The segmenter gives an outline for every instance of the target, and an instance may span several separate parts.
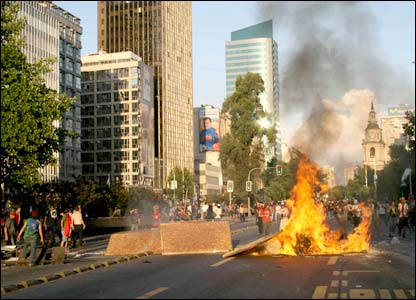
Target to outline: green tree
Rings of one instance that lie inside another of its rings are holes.
[[[406,118],[409,122],[403,125],[404,133],[408,138],[408,146],[410,154],[414,159],[415,153],[415,113],[411,111],[407,111],[406,114]]]
[[[168,177],[169,186],[174,179],[177,181],[177,187],[175,190],[175,200],[181,201],[187,199],[191,199],[194,193],[194,175],[186,168],[182,169],[176,166],[170,173]],[[170,189],[167,193],[173,198],[174,191]]]
[[[19,37],[19,32],[25,27],[25,21],[17,18],[18,4],[2,0],[1,5],[1,128],[1,141],[0,156],[2,167],[1,182],[9,192],[13,193],[17,190],[30,187],[39,179],[39,168],[56,161],[52,153],[60,148],[69,132],[61,128],[55,127],[53,122],[61,119],[65,111],[69,110],[74,100],[45,86],[44,75],[51,71],[51,60],[41,60],[32,64],[28,62],[22,51],[24,44],[23,40]]]
[[[220,158],[223,171],[227,178],[234,181],[234,191],[238,197],[243,198],[245,194],[245,183],[250,169],[259,167],[265,164],[265,154],[262,140],[266,140],[271,145],[275,143],[276,130],[273,128],[262,128],[259,123],[260,120],[268,118],[261,105],[259,96],[264,90],[264,84],[260,75],[256,73],[248,73],[244,76],[238,77],[236,81],[236,91],[224,101],[221,113],[230,115],[231,121],[231,125],[230,132],[222,138],[220,154]],[[249,179],[259,180],[261,177],[261,172],[253,172],[253,176]]]

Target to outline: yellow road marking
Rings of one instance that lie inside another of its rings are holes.
[[[340,271],[333,271],[333,276],[339,276],[340,275]]]
[[[348,280],[342,280],[342,287],[348,287]]]
[[[380,292],[381,299],[392,299],[391,295],[388,289],[379,289],[379,294]]]
[[[334,256],[330,258],[327,264],[328,265],[332,265],[336,264],[337,261],[339,257],[338,256]]]
[[[409,292],[414,298],[415,296],[415,289],[411,289],[413,290],[409,290]]]
[[[342,275],[344,276],[348,276],[349,273],[378,273],[381,271],[377,270],[349,270],[347,271],[342,271]]]
[[[144,294],[144,295],[138,297],[135,299],[146,299],[151,297],[164,291],[168,289],[168,287],[162,287],[158,288],[154,290]]]
[[[396,298],[399,299],[408,299],[408,298],[402,289],[393,289],[393,291],[395,295]]]
[[[327,290],[327,286],[316,286],[316,287],[312,296],[312,299],[324,299]]]
[[[338,293],[328,293],[328,295],[327,299],[338,299]]]
[[[350,289],[349,291],[349,295],[351,299],[376,299],[376,297],[375,293],[373,289]]]
[[[338,287],[339,285],[339,280],[332,280],[331,283],[330,287],[331,286],[332,287]]]
[[[217,267],[223,264],[228,262],[229,261],[234,259],[236,257],[229,257],[231,258],[227,258],[216,263],[210,266],[213,267]]]

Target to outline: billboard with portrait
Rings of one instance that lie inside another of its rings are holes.
[[[200,152],[215,151],[220,151],[219,132],[219,114],[220,112],[218,108],[211,108],[205,107],[207,108],[201,108],[199,112],[199,138]]]
[[[154,178],[154,143],[155,139],[154,122],[154,102],[153,69],[144,63],[140,63],[140,82],[141,102],[140,106],[141,122],[141,161],[143,165],[143,174],[145,178]]]

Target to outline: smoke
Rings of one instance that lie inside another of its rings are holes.
[[[260,20],[273,19],[278,35],[286,35],[291,42],[286,54],[279,54],[280,75],[280,95],[282,132],[287,127],[295,127],[289,123],[285,124],[284,120],[297,113],[303,113],[303,122],[294,133],[291,146],[299,147],[311,155],[313,159],[337,166],[337,172],[342,173],[344,165],[362,160],[361,143],[367,121],[371,100],[377,100],[379,107],[400,103],[407,103],[414,98],[414,86],[410,81],[411,73],[401,72],[387,63],[380,51],[377,20],[363,3],[357,2],[259,2],[257,6]],[[330,100],[342,98],[339,102]]]
[[[338,101],[333,101],[329,99],[322,100],[320,105],[318,111],[312,110],[308,118],[296,129],[290,143],[303,152],[308,154],[323,165],[331,165],[338,171],[337,182],[339,184],[343,183],[342,172],[345,166],[353,163],[360,164],[362,161],[362,148],[361,144],[367,124],[371,103],[376,104],[375,94],[368,90],[350,90]]]

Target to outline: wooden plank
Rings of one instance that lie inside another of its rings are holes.
[[[235,249],[224,254],[222,257],[225,258],[232,256],[234,256],[253,249],[259,246],[276,236],[276,234],[270,234],[272,235],[265,236],[255,240],[245,245],[243,245]]]

